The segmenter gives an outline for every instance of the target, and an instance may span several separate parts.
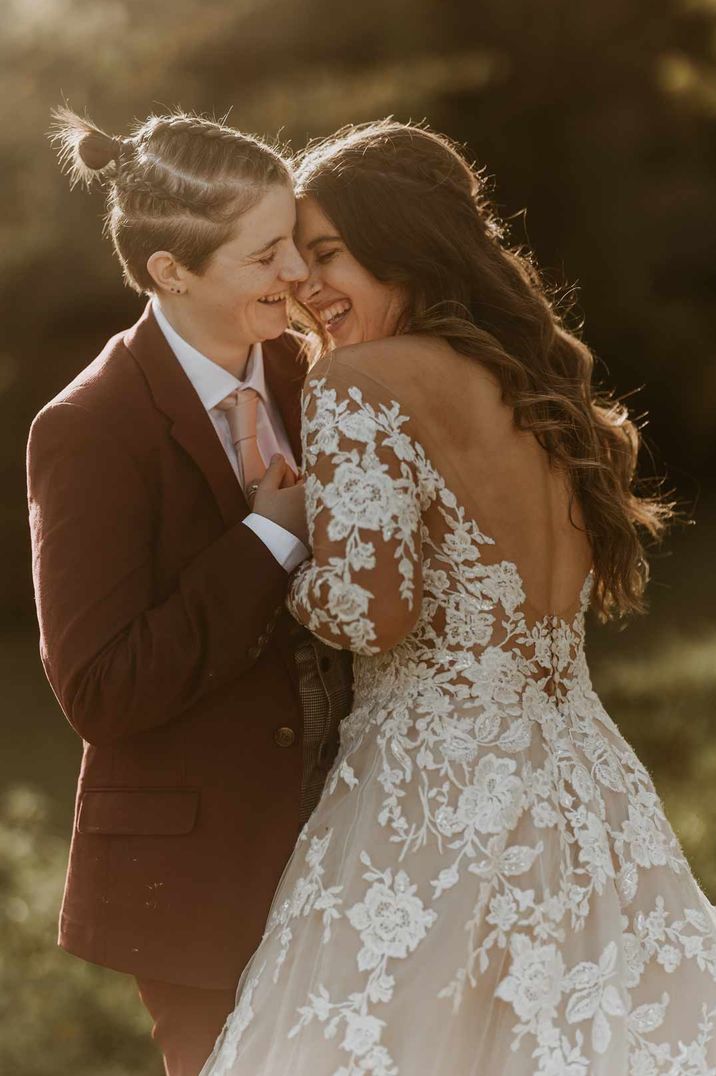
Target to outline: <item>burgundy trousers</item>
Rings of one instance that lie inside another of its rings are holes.
[[[140,996],[154,1022],[152,1037],[163,1053],[166,1076],[197,1076],[210,1054],[228,1015],[234,1008],[236,990],[213,990],[170,984],[155,980],[137,979]]]

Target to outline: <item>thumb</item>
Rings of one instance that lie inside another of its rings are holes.
[[[259,485],[259,489],[264,490],[276,490],[280,488],[283,479],[285,467],[285,460],[282,454],[276,453],[272,457],[268,467]]]

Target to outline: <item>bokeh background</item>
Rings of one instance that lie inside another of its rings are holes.
[[[162,1071],[130,979],[86,965],[54,948],[55,922],[62,885],[80,747],[44,681],[37,654],[24,494],[24,446],[32,415],[92,358],[109,335],[133,323],[143,304],[124,288],[101,229],[102,196],[68,188],[45,136],[51,107],[66,100],[114,133],[125,133],[132,119],[173,105],[201,111],[298,147],[346,122],[383,117],[427,121],[460,140],[495,178],[493,198],[511,224],[515,242],[531,244],[550,282],[577,286],[585,336],[600,357],[599,376],[628,396],[635,414],[649,413],[644,472],[664,476],[693,524],[679,526],[654,560],[650,615],[622,631],[592,625],[590,654],[595,680],[613,715],[650,768],[699,879],[713,900],[716,896],[716,720],[716,476],[716,0],[361,0],[21,0],[0,0],[0,306],[0,504],[2,571],[0,598],[0,1071],[18,1076],[157,1076]]]

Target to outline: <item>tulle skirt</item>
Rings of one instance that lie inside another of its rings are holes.
[[[668,1076],[716,1075],[716,916],[690,871],[646,771],[593,695],[523,715],[510,722],[510,736],[495,737],[496,724],[464,703],[435,715],[422,706],[355,712],[346,722],[340,752],[319,805],[302,833],[276,894],[263,941],[242,977],[234,1010],[201,1076],[526,1076]]]

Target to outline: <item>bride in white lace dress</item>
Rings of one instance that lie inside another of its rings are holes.
[[[313,555],[293,576],[290,611],[324,641],[355,653],[355,698],[321,802],[302,833],[277,892],[263,941],[242,978],[234,1011],[204,1071],[205,1076],[662,1076],[716,1074],[716,917],[687,865],[648,774],[592,690],[584,651],[585,609],[615,616],[640,609],[646,573],[639,533],[659,533],[669,509],[634,492],[632,482],[638,435],[619,405],[592,398],[590,352],[562,329],[528,263],[505,249],[474,174],[446,140],[421,130],[388,123],[349,131],[309,152],[298,175],[303,189],[299,239],[312,272],[299,297],[320,316],[338,348],[313,367],[305,388],[303,430],[308,519]]]

